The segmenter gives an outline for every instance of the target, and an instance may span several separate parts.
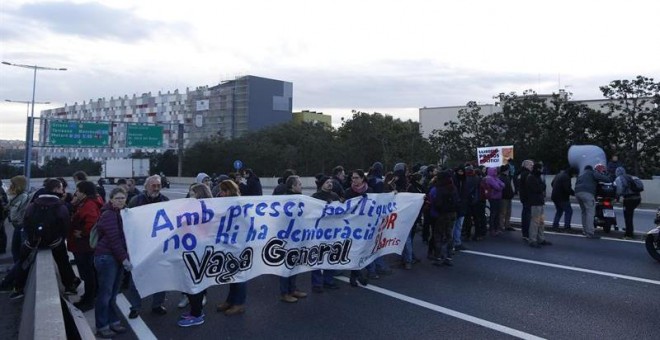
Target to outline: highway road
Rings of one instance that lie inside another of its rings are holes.
[[[179,314],[187,310],[176,308],[182,294],[169,291],[166,303],[168,314],[161,316],[152,314],[147,307],[137,319],[125,319],[132,331],[115,339],[376,339],[447,338],[470,339],[507,339],[512,338],[535,339],[658,339],[658,324],[660,309],[657,296],[660,291],[660,264],[647,254],[641,241],[621,240],[615,232],[598,240],[586,239],[580,235],[548,232],[546,238],[554,244],[537,249],[528,247],[521,240],[520,231],[513,231],[478,242],[466,242],[468,250],[455,254],[453,267],[438,267],[426,258],[426,247],[418,235],[414,242],[415,254],[421,260],[410,270],[402,269],[399,255],[389,255],[385,258],[394,270],[392,274],[371,281],[367,287],[350,287],[345,276],[337,276],[341,289],[316,293],[311,292],[310,273],[304,273],[298,276],[298,287],[310,294],[293,305],[279,301],[279,282],[277,277],[269,275],[260,276],[248,282],[248,297],[245,314],[226,316],[215,311],[215,305],[223,301],[227,293],[226,285],[209,288],[205,325],[180,329],[176,324]],[[188,186],[176,185],[162,192],[174,199],[184,197]],[[128,313],[128,305],[124,295],[119,295],[118,304],[125,317]],[[636,224],[647,218],[645,209],[638,214]],[[84,314],[93,326],[93,311]],[[149,307],[151,301],[148,297],[142,304]],[[550,204],[546,217],[554,213]],[[306,189],[304,194],[311,194],[312,190]],[[578,207],[573,221],[577,221]]]

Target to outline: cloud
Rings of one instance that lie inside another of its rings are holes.
[[[17,40],[29,37],[38,27],[57,34],[70,35],[86,39],[105,39],[126,42],[133,42],[149,38],[164,31],[184,33],[189,29],[187,25],[179,22],[169,23],[146,19],[139,17],[129,9],[111,8],[98,3],[85,3],[49,2],[47,3],[31,3],[23,5],[14,10],[5,11],[4,16],[7,21],[11,22],[13,29],[5,27],[2,33],[3,39],[12,40]]]

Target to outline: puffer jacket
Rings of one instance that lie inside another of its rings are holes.
[[[8,206],[9,214],[9,220],[15,228],[24,224],[24,219],[28,203],[29,198],[27,193],[24,192],[11,199]]]
[[[100,218],[97,224],[97,230],[99,238],[94,254],[95,256],[102,255],[112,255],[118,263],[122,263],[128,256],[126,241],[123,229],[123,222],[120,214],[120,210],[113,207],[111,201],[103,206]]]

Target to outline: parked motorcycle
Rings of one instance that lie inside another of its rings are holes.
[[[648,232],[646,236],[645,242],[645,246],[648,253],[656,260],[660,262],[660,207],[656,214],[655,221],[656,227]]]
[[[594,219],[593,223],[595,228],[602,227],[605,233],[609,233],[613,227],[618,230],[616,217],[614,210],[613,202],[616,196],[616,188],[613,183],[607,183],[599,182],[597,187],[595,211]]]

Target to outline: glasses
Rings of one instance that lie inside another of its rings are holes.
[[[122,196],[116,196],[111,199],[115,200],[126,200],[126,197]]]

